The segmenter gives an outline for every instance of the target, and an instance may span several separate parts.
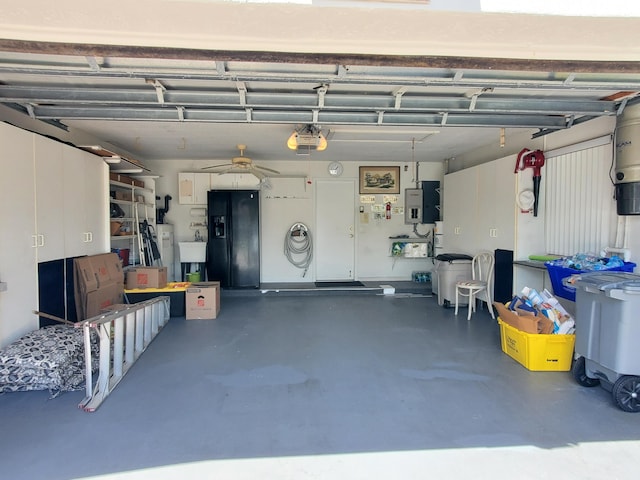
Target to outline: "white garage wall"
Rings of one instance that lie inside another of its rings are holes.
[[[283,252],[284,235],[293,222],[302,221],[314,231],[315,206],[314,181],[320,178],[330,178],[327,169],[329,162],[303,160],[299,161],[269,161],[269,167],[278,170],[283,174],[308,174],[308,179],[271,178],[272,189],[261,192],[261,282],[310,282],[315,280],[311,274],[315,271],[313,264],[309,274],[303,278],[302,271],[289,263]],[[414,236],[411,225],[404,225],[404,215],[393,215],[390,220],[375,220],[371,214],[367,224],[359,212],[360,198],[357,191],[353,204],[344,207],[356,209],[356,278],[360,280],[410,280],[413,271],[430,271],[432,267],[431,259],[394,259],[390,257],[391,236],[403,234]],[[189,228],[191,205],[178,205],[178,172],[202,172],[201,168],[213,164],[210,160],[198,161],[146,161],[147,166],[159,177],[156,182],[156,195],[162,198],[168,193],[173,199],[164,222],[174,224],[175,242],[193,240],[194,231]],[[415,164],[407,164],[407,172],[401,163],[400,192],[396,206],[404,206],[404,188],[415,188]],[[441,180],[442,168],[441,163],[421,163],[419,167],[419,180]],[[358,167],[365,163],[345,162],[342,178],[358,179]],[[426,233],[431,227],[419,226],[418,233]],[[382,203],[382,195],[376,195],[376,203]],[[179,263],[176,264],[176,272],[180,272]],[[370,207],[364,206],[368,213]]]

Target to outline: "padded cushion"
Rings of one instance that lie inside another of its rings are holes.
[[[84,383],[84,345],[83,330],[69,325],[52,325],[30,332],[0,351],[0,392],[6,392],[36,390],[47,390],[54,393],[81,389]],[[95,352],[97,345],[96,336],[92,335],[92,359],[97,359]]]

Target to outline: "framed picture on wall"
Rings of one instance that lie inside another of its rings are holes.
[[[392,167],[388,166],[361,166],[359,169],[359,194],[396,194],[400,193],[400,167],[396,166]]]

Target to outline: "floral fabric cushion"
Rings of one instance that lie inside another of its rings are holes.
[[[55,325],[41,328],[27,334],[0,351],[0,392],[7,392],[37,390],[49,390],[53,395],[63,391],[79,390],[83,387],[85,375],[84,370],[84,345],[83,330],[69,325]],[[97,357],[95,350],[97,346],[97,339],[92,334],[92,365]]]

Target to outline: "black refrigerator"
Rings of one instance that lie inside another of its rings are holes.
[[[255,190],[210,190],[208,194],[208,242],[207,269],[208,279],[212,281],[220,281],[222,288],[260,288],[259,191]]]

